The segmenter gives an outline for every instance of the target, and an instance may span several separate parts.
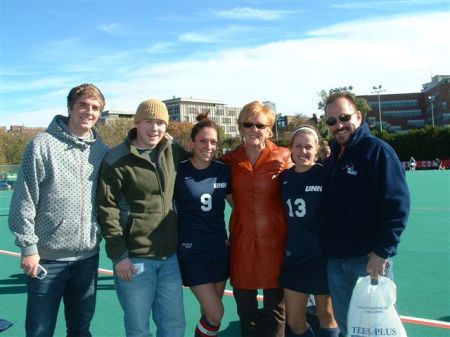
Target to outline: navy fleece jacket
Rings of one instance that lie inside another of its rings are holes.
[[[343,258],[360,257],[372,252],[383,258],[394,256],[402,233],[407,223],[410,207],[410,197],[405,178],[405,172],[400,161],[392,147],[382,140],[373,136],[370,131],[367,124],[363,123],[352,136],[341,158],[336,157],[340,151],[340,144],[334,143],[332,149],[332,155],[325,164],[329,171],[329,177],[326,190],[324,215],[325,219],[321,232],[322,247],[328,257],[333,258]]]

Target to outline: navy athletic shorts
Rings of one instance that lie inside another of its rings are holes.
[[[189,287],[210,283],[215,283],[225,281],[229,278],[229,255],[217,257],[206,257],[200,256],[179,258],[179,263],[182,277],[183,285]]]
[[[280,277],[280,286],[287,289],[307,294],[322,295],[328,295],[329,291],[327,273],[327,260],[323,257],[319,257],[297,265],[284,265]]]

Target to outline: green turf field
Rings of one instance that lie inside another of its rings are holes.
[[[394,261],[395,278],[398,296],[398,309],[405,321],[410,321],[415,323],[404,323],[409,337],[450,337],[450,272],[450,171],[446,171],[426,171],[406,172],[412,198],[412,208],[408,226],[402,238],[398,255]],[[2,337],[24,337],[23,323],[25,315],[26,292],[24,277],[19,267],[19,257],[7,255],[7,252],[19,252],[14,244],[12,235],[7,228],[7,212],[12,192],[0,191],[0,281],[0,318],[7,319],[15,323],[13,327],[1,334]],[[119,337],[124,335],[121,310],[117,301],[111,276],[104,274],[99,275],[97,310],[91,327],[94,337]],[[225,295],[224,300],[226,313],[222,325],[220,336],[237,337],[239,333],[235,303],[232,297]],[[193,331],[199,316],[198,303],[187,288],[184,293],[187,328],[186,336],[193,336]],[[55,336],[65,336],[63,317],[61,312]],[[100,267],[110,270],[112,266],[102,251]]]

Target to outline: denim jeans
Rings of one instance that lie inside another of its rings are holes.
[[[131,281],[121,280],[114,274],[114,279],[118,298],[124,312],[124,318],[126,337],[151,337],[149,319],[152,314],[157,328],[156,337],[184,337],[185,325],[182,284],[177,255],[171,257],[163,260],[156,260],[141,258],[131,258],[133,264],[143,264],[143,271],[137,275]]]
[[[359,277],[368,275],[367,268],[369,257],[365,256],[365,257],[341,259],[328,259],[328,277],[330,292],[332,298],[332,302],[335,315],[341,333],[345,336],[347,335],[347,317],[351,298],[353,290],[358,278]],[[384,276],[393,279],[393,269],[392,258],[388,258]]]
[[[99,255],[94,256],[83,260],[73,261],[64,261],[41,260],[40,264],[49,272],[43,280],[27,277],[27,288],[28,294],[25,329],[26,328],[26,337],[49,337],[53,336],[57,319],[61,298],[64,301],[66,325],[67,329],[67,337],[92,337],[89,329],[91,321],[95,311],[96,295],[97,273],[99,262]]]

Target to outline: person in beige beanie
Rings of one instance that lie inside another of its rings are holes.
[[[107,255],[113,261],[115,286],[119,300],[124,312],[125,329],[127,337],[151,336],[148,320],[152,314],[158,331],[156,335],[163,337],[184,337],[185,323],[181,275],[176,253],[177,241],[177,220],[172,203],[176,171],[179,162],[188,158],[188,153],[165,134],[170,119],[165,104],[157,99],[152,98],[142,102],[138,107],[134,119],[135,127],[131,129],[126,140],[108,153],[103,162],[100,175],[97,200],[99,221],[106,244]]]
[[[138,123],[143,120],[148,120],[157,119],[161,120],[165,122],[167,127],[169,123],[169,117],[167,108],[165,103],[153,98],[149,99],[144,101],[138,106],[136,113],[134,117],[134,123]]]
[[[166,105],[162,102],[153,98],[143,101],[138,107],[134,119],[134,123],[137,130],[136,139],[133,140],[133,144],[137,147],[143,149],[152,149],[161,141],[165,134],[169,121],[168,111]]]

